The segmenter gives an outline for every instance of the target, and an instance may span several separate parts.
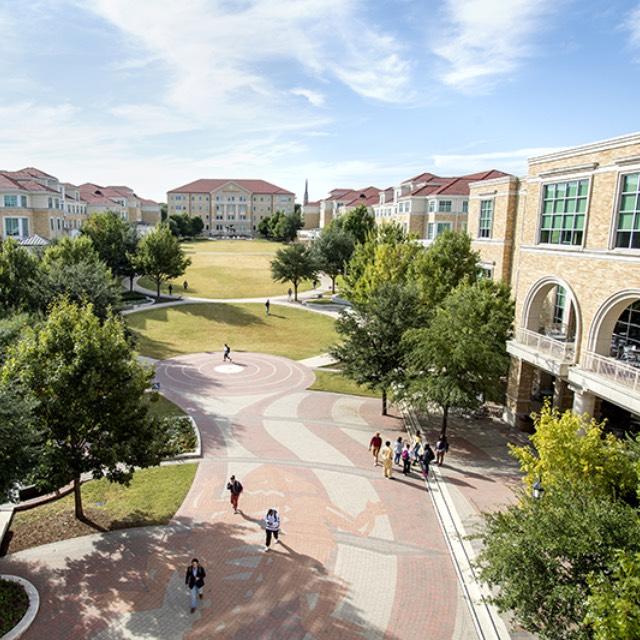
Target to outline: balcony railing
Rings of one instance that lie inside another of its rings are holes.
[[[582,365],[585,370],[590,371],[615,382],[635,390],[640,390],[640,369],[616,359],[591,352],[587,352]]]
[[[516,329],[515,337],[517,342],[530,348],[542,354],[547,355],[563,363],[574,363],[575,359],[575,342],[560,340],[523,328]]]

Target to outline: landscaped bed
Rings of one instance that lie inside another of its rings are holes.
[[[197,467],[195,463],[186,463],[139,470],[134,475],[129,487],[110,482],[105,479],[89,481],[81,486],[86,522],[78,521],[74,515],[74,502],[72,494],[47,504],[25,511],[19,511],[15,513],[8,535],[8,553],[52,542],[103,531],[150,525],[167,524],[182,503],[192,483]]]
[[[23,586],[15,582],[7,580],[0,580],[0,637],[12,630],[20,621],[27,611],[29,604],[29,599]]]
[[[337,338],[334,328],[334,320],[328,316],[282,305],[272,305],[270,316],[265,315],[264,304],[239,304],[203,303],[161,308],[152,308],[127,316],[127,322],[137,336],[137,350],[144,355],[162,359],[182,354],[210,351],[221,351],[225,342],[229,344],[234,352],[249,351],[279,355],[295,359],[307,358],[327,351]]]
[[[183,251],[193,262],[184,275],[172,281],[174,295],[184,295],[209,298],[232,298],[265,297],[280,295],[286,295],[289,285],[274,283],[271,277],[270,263],[277,251],[286,245],[263,240],[197,240],[182,243]],[[151,278],[144,277],[139,280],[139,285],[155,292],[157,287]],[[311,288],[310,282],[305,282],[299,286],[299,292]],[[161,292],[167,294],[169,281],[161,285]],[[188,291],[183,290],[183,281],[188,281]]]

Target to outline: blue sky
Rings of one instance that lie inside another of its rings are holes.
[[[164,201],[166,190],[201,177],[253,177],[266,179],[301,194],[307,177],[312,198],[318,198],[334,187],[388,186],[425,169],[445,175],[494,168],[523,174],[529,155],[640,130],[640,1],[556,0],[241,0],[0,0],[0,167],[10,169],[32,164],[67,181],[127,184],[143,195]]]

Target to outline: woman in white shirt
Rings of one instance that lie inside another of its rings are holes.
[[[279,543],[280,516],[275,508],[270,508],[267,513],[264,520],[265,520],[266,537],[265,551],[269,551],[272,535],[275,539],[277,545]]]

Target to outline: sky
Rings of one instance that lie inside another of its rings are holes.
[[[34,166],[72,183],[127,184],[140,195],[164,202],[166,191],[199,178],[262,178],[302,195],[307,178],[312,201],[335,187],[388,187],[423,171],[453,175],[494,168],[523,175],[527,157],[640,130],[640,0],[136,0],[0,0],[0,169]]]

